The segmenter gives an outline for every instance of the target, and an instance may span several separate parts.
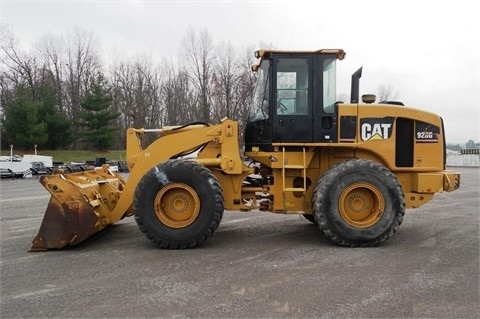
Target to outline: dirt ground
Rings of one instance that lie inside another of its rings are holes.
[[[476,318],[480,317],[479,252],[480,168],[452,168],[461,172],[461,187],[457,192],[437,194],[431,202],[415,210],[408,210],[398,232],[383,246],[374,248],[341,248],[329,243],[314,225],[296,215],[278,215],[256,212],[226,212],[218,230],[199,248],[187,250],[163,250],[156,247],[139,231],[133,217],[123,220],[93,242],[70,249],[37,253],[28,252],[31,241],[36,235],[50,196],[36,179],[0,180],[1,234],[1,295],[0,318],[241,318],[415,318]]]

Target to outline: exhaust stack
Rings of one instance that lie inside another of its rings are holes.
[[[359,103],[359,79],[361,78],[362,74],[362,70],[363,66],[357,70],[357,71],[352,74],[351,87],[351,93],[350,97],[351,97],[350,103]]]

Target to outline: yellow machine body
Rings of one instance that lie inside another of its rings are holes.
[[[406,208],[417,208],[432,199],[434,194],[443,191],[450,192],[456,190],[460,184],[460,176],[457,172],[444,170],[444,146],[443,135],[439,132],[436,143],[416,143],[414,149],[414,166],[406,168],[395,166],[395,142],[397,138],[394,120],[391,137],[385,138],[372,138],[366,141],[361,141],[361,132],[357,132],[356,137],[348,142],[332,143],[273,143],[274,151],[262,152],[261,150],[246,152],[247,157],[261,163],[272,170],[273,179],[280,182],[270,187],[270,193],[274,194],[274,200],[265,208],[274,212],[289,213],[304,213],[308,214],[312,212],[311,201],[313,194],[313,186],[322,174],[337,164],[353,158],[367,159],[382,164],[394,173],[401,185],[405,198]],[[406,118],[435,124],[442,128],[441,120],[437,115],[401,106],[367,104],[357,105],[339,104],[339,117],[346,116],[353,116],[359,119],[355,126],[360,127],[360,118],[375,118],[383,112],[391,113],[394,108],[398,118]],[[300,148],[303,150],[289,151],[289,148]],[[343,129],[339,125],[338,130]]]
[[[293,123],[298,118],[279,115],[263,119],[259,122],[272,121],[252,135],[242,158],[239,148],[238,122],[226,119],[215,125],[199,125],[175,126],[149,130],[129,128],[127,132],[127,163],[130,173],[126,182],[119,174],[110,172],[108,165],[96,170],[73,173],[57,171],[52,175],[41,177],[40,181],[52,195],[38,234],[33,241],[31,251],[57,249],[80,243],[125,217],[134,215],[141,230],[160,247],[175,248],[195,247],[213,233],[220,222],[224,209],[234,211],[262,210],[277,213],[293,213],[302,215],[319,226],[330,239],[343,246],[372,246],[382,243],[395,232],[403,217],[404,208],[416,208],[431,200],[435,193],[456,191],[460,184],[460,174],[445,170],[445,144],[442,119],[438,115],[408,107],[383,103],[369,103],[335,103],[335,113],[320,113],[331,121],[333,129],[321,138],[330,139],[330,134],[335,136],[335,140],[315,140],[303,141],[274,138],[263,131],[279,124]],[[309,63],[316,65],[312,57],[343,59],[345,54],[341,49],[298,53]],[[260,51],[257,56],[266,63],[268,58],[290,57],[295,53],[280,51]],[[160,134],[159,138],[143,149],[141,141],[142,135],[150,133]],[[296,107],[301,101],[299,90],[288,90],[296,92],[298,101],[290,104]],[[252,70],[260,72],[262,66],[256,65]],[[273,102],[269,102],[270,111],[275,112]],[[377,227],[379,234],[369,235]],[[196,156],[186,156],[194,151]],[[297,58],[294,66],[300,65]]]

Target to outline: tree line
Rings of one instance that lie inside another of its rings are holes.
[[[80,28],[75,28],[64,34],[55,35],[49,34],[39,39],[30,51],[23,50],[19,41],[7,25],[0,25],[0,105],[2,150],[12,144],[18,149],[31,149],[36,145],[42,149],[81,149],[92,148],[100,150],[125,148],[126,128],[157,128],[169,125],[184,125],[194,122],[217,123],[226,116],[238,121],[242,133],[249,109],[256,77],[249,67],[255,60],[253,56],[254,47],[250,45],[239,48],[230,43],[215,43],[206,28],[199,31],[190,28],[185,35],[175,57],[161,57],[143,54],[132,57],[116,57],[107,62],[100,57],[98,41],[94,33]],[[149,143],[157,137],[152,136],[144,142]]]
[[[30,50],[25,50],[8,25],[0,24],[0,140],[2,149],[8,149],[11,144],[17,149],[32,150],[36,144],[40,149],[125,149],[125,136],[127,128],[157,128],[170,125],[184,125],[195,122],[218,123],[222,118],[227,117],[238,121],[242,133],[249,112],[256,76],[250,69],[255,60],[253,54],[255,47],[251,45],[237,47],[230,43],[215,43],[207,29],[197,30],[189,28],[179,45],[178,54],[174,56],[153,56],[145,53],[130,57],[112,57],[107,61],[100,56],[100,45],[94,33],[77,27],[63,34],[49,34],[40,38]],[[379,101],[399,98],[399,94],[392,85],[379,85],[376,93]],[[348,95],[342,92],[337,100],[349,101]],[[152,135],[145,138],[145,144],[154,140],[157,136]],[[272,47],[271,43],[261,45],[265,48]]]
[[[448,149],[459,152],[463,149],[480,149],[480,143],[477,143],[472,140],[468,140],[465,144],[461,145],[462,144],[447,144],[447,149]]]

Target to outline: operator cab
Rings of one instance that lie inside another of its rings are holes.
[[[291,143],[308,143],[313,142],[328,143],[337,141],[336,98],[336,59],[342,60],[346,54],[340,49],[315,51],[287,51],[265,50],[256,51],[255,56],[260,59],[259,64],[252,66],[252,70],[258,72],[258,76],[253,98],[253,105],[245,129],[245,151],[259,150],[264,151],[273,151],[272,143],[280,142]]]

